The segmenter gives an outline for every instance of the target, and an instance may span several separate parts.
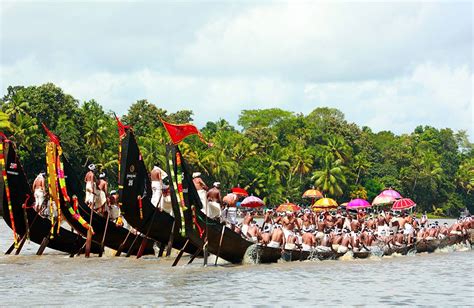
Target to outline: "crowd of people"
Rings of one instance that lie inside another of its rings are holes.
[[[246,214],[241,224],[236,226],[236,231],[246,238],[254,242],[271,247],[289,249],[300,249],[307,251],[314,249],[325,251],[331,250],[342,254],[350,250],[354,252],[365,251],[370,251],[373,246],[385,245],[395,248],[408,246],[424,240],[441,239],[450,235],[467,235],[468,229],[474,228],[474,218],[470,216],[460,218],[450,226],[446,223],[439,225],[438,221],[430,222],[425,215],[419,220],[415,215],[389,211],[384,211],[368,214],[365,210],[351,211],[342,210],[314,212],[310,209],[294,212],[279,213],[270,209],[264,214],[263,223],[259,224],[255,218],[255,212],[250,212]]]
[[[409,246],[423,240],[440,239],[450,235],[467,235],[468,229],[474,229],[474,218],[468,215],[459,219],[450,226],[446,223],[441,224],[436,221],[430,222],[424,214],[419,220],[415,215],[402,212],[382,211],[369,213],[364,209],[355,210],[333,209],[316,212],[310,209],[306,209],[295,212],[276,212],[271,209],[266,210],[262,222],[258,224],[255,210],[248,211],[239,223],[237,216],[237,203],[240,197],[232,193],[222,197],[220,183],[215,181],[210,189],[203,180],[200,173],[196,171],[193,175],[193,182],[203,205],[202,210],[208,217],[220,220],[246,239],[264,246],[286,249],[333,251],[343,254],[350,250],[354,252],[369,251],[373,246],[384,245],[395,248]],[[86,190],[85,203],[99,214],[106,215],[118,225],[126,225],[118,205],[118,193],[114,190],[108,193],[108,183],[104,173],[100,173],[97,179],[96,165],[90,164],[85,177]],[[168,174],[157,165],[150,171],[152,193],[151,201],[154,206],[173,215],[169,187]],[[49,208],[44,173],[40,173],[33,183],[36,211],[47,216]]]

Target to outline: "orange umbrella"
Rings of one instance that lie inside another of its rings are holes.
[[[298,205],[291,203],[287,202],[287,203],[282,204],[275,210],[278,212],[288,212],[286,211],[295,212],[301,210],[301,209]]]
[[[313,189],[306,190],[302,196],[303,198],[307,198],[316,199],[323,198],[323,194],[320,191],[313,188]]]

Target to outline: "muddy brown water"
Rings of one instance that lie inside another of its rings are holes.
[[[86,306],[187,305],[224,306],[244,305],[293,306],[376,306],[393,305],[472,306],[474,302],[474,252],[464,246],[450,247],[434,253],[409,256],[374,257],[364,260],[354,260],[348,256],[336,261],[311,261],[256,265],[231,265],[220,261],[218,266],[202,267],[202,259],[198,259],[191,265],[185,265],[187,259],[183,259],[177,267],[171,268],[172,259],[149,257],[140,259],[111,256],[107,253],[102,259],[94,256],[89,259],[82,257],[70,258],[66,255],[47,249],[44,256],[35,256],[38,245],[27,242],[20,256],[0,255],[0,306],[63,305]],[[5,251],[11,243],[12,235],[4,221],[0,217],[0,250]]]

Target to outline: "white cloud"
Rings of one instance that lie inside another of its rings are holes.
[[[369,126],[376,130],[392,130],[398,133],[410,132],[419,124],[468,130],[473,137],[473,74],[472,5],[468,3],[386,3],[320,2],[234,3],[226,5],[211,3],[94,3],[69,2],[50,6],[32,3],[2,5],[0,36],[0,87],[4,93],[8,85],[28,85],[54,82],[82,101],[94,98],[106,107],[122,115],[134,101],[144,98],[167,110],[193,109],[198,126],[222,116],[235,124],[241,109],[280,107],[297,112],[307,113],[317,107],[328,106],[341,109],[350,121]]]

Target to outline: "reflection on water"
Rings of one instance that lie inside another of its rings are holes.
[[[453,252],[451,248],[438,253],[399,257],[395,256],[360,260],[297,262],[262,265],[226,265],[202,267],[202,259],[189,266],[182,265],[171,269],[172,260],[149,257],[138,260],[134,258],[114,257],[71,258],[50,250],[40,257],[34,255],[38,246],[31,243],[26,245],[20,256],[0,256],[0,291],[1,305],[38,305],[43,304],[94,305],[222,305],[315,305],[396,305],[400,304],[417,305],[472,305],[474,301],[474,277],[471,273],[474,265],[474,253],[464,248]],[[0,218],[0,249],[5,252],[11,241],[11,231]],[[184,257],[180,264],[186,264]]]

